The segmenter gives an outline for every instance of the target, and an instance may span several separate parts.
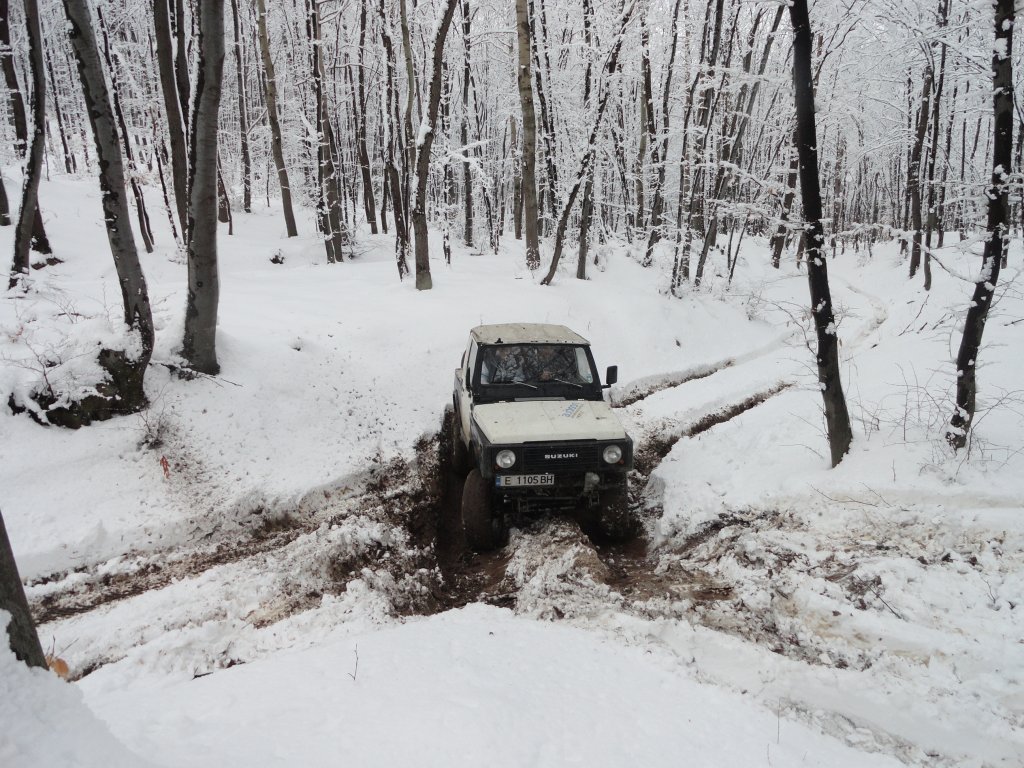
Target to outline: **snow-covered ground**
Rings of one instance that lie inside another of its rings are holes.
[[[830,470],[808,332],[806,275],[793,264],[770,270],[764,243],[748,237],[731,287],[718,263],[700,292],[668,298],[664,268],[642,269],[622,244],[600,248],[601,265],[585,283],[565,274],[551,287],[538,286],[510,238],[498,255],[456,250],[450,267],[433,250],[434,291],[420,292],[397,279],[391,237],[361,235],[355,261],[328,266],[307,217],[299,239],[286,240],[277,210],[235,215],[235,236],[221,235],[220,377],[183,381],[171,372],[183,326],[185,272],[153,198],[158,250],[142,257],[155,309],[157,348],[147,381],[151,409],[74,432],[37,426],[25,415],[0,414],[0,504],[44,642],[70,662],[76,691],[0,656],[1,702],[23,691],[31,706],[0,711],[0,763],[27,766],[131,763],[127,749],[157,765],[498,764],[895,765],[1016,766],[1024,763],[1024,479],[1021,339],[1020,250],[1013,249],[979,363],[980,415],[970,453],[954,457],[945,446],[960,316],[971,287],[939,269],[930,295],[908,280],[895,246],[842,254],[829,263],[856,442],[839,469]],[[452,575],[439,566],[430,530],[418,521],[437,500],[436,434],[469,327],[512,320],[565,323],[591,340],[599,365],[619,364],[620,384],[610,393],[646,458],[634,481],[649,542],[646,552],[598,550],[570,525],[552,521],[514,532],[507,550],[480,566],[491,574],[475,605],[444,611]],[[118,336],[118,293],[92,181],[59,180],[40,193],[60,263],[32,273],[32,290],[0,301],[0,399],[22,401],[41,379],[72,392],[89,378],[94,345]],[[978,258],[947,248],[943,264],[969,274]],[[44,749],[30,733],[61,733]],[[95,736],[97,716],[114,736]]]

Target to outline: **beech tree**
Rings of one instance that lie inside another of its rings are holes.
[[[29,46],[29,69],[33,96],[31,134],[28,144],[20,211],[15,233],[14,252],[9,288],[14,288],[22,276],[27,275],[29,268],[29,251],[31,247],[36,220],[39,215],[37,205],[45,145],[45,103],[46,97],[45,76],[43,70],[43,45],[38,4],[37,0],[25,0],[25,12]]]
[[[74,0],[64,0],[70,39],[77,63],[84,97],[95,142],[104,217],[108,239],[121,290],[125,325],[141,338],[141,350],[134,356],[122,351],[101,350],[99,358],[114,388],[100,403],[90,397],[71,409],[67,417],[51,413],[49,418],[67,418],[86,422],[116,413],[130,413],[142,409],[147,403],[144,388],[144,378],[153,350],[154,328],[146,281],[141,266],[130,222],[130,211],[125,191],[125,174],[119,125],[105,77],[101,55],[88,5]]]
[[[171,173],[174,191],[175,211],[183,231],[187,224],[187,203],[188,199],[187,184],[188,173],[186,120],[182,110],[182,98],[178,91],[178,82],[176,76],[173,38],[172,37],[170,0],[153,0],[154,32],[156,57],[159,71],[160,89],[164,106],[171,152]]]
[[[526,253],[526,264],[530,270],[538,269],[540,265],[538,222],[538,208],[536,182],[536,119],[533,101],[530,46],[531,36],[528,4],[527,0],[516,0],[516,25],[518,45],[518,89],[522,115],[522,148],[521,184]]]
[[[431,289],[432,285],[429,261],[427,215],[427,187],[431,153],[434,140],[434,133],[441,96],[442,65],[444,54],[444,44],[458,0],[446,0],[433,44],[432,63],[427,109],[416,140],[416,193],[412,216],[415,240],[416,289],[421,290]]]
[[[219,281],[217,259],[217,178],[218,122],[225,51],[224,32],[224,0],[198,0],[198,46],[197,77],[195,85],[195,112],[191,134],[189,166],[189,199],[186,249],[188,268],[188,286],[182,354],[192,368],[203,373],[216,374],[219,370],[216,353],[216,331],[219,296]]]
[[[987,194],[988,202],[987,234],[981,266],[965,321],[963,334],[956,361],[957,378],[956,408],[946,435],[948,443],[956,450],[965,447],[976,409],[977,388],[976,373],[978,355],[1009,237],[1009,190],[1012,170],[1011,157],[1013,142],[1013,81],[1012,48],[1015,13],[1014,0],[997,0],[995,8],[995,39],[991,64],[993,75],[993,163],[990,187]]]
[[[817,370],[824,404],[827,433],[833,467],[837,466],[848,451],[852,440],[852,432],[840,375],[838,339],[823,248],[825,240],[822,224],[822,209],[819,176],[812,65],[812,38],[806,0],[792,0],[789,9],[794,35],[793,53],[794,85],[801,194],[804,211],[807,273],[817,342]]]
[[[217,166],[219,214],[230,225],[232,197],[247,211],[261,198],[284,212],[286,233],[294,235],[300,209],[315,211],[328,259],[338,260],[336,239],[355,241],[376,229],[395,237],[398,277],[410,275],[414,253],[419,283],[433,282],[424,233],[432,227],[459,236],[465,247],[497,250],[506,231],[523,241],[528,266],[536,270],[543,236],[553,246],[577,241],[575,272],[581,279],[610,246],[623,246],[641,264],[659,272],[663,290],[674,296],[708,290],[740,273],[753,252],[744,236],[769,239],[772,265],[806,260],[806,229],[799,213],[799,167],[791,79],[793,48],[778,32],[786,7],[724,0],[695,4],[666,0],[640,3],[622,42],[599,128],[591,140],[605,62],[627,2],[596,3],[591,0],[459,0],[461,34],[450,34],[452,4],[375,0],[276,3],[231,1],[234,72],[224,83]],[[833,258],[887,239],[906,243],[906,259],[929,276],[931,255],[949,231],[965,236],[982,228],[994,146],[992,116],[975,64],[991,44],[980,31],[989,27],[982,5],[935,0],[858,0],[816,6],[811,73],[817,104],[819,188],[825,244]],[[133,214],[143,224],[147,184],[163,188],[165,213],[187,239],[190,127],[194,124],[198,5],[192,0],[135,0],[102,4],[111,98],[119,125]],[[70,48],[52,4],[38,4],[46,45],[42,60],[49,83],[51,174],[89,167],[88,118],[73,83]],[[0,46],[7,119],[1,127],[0,156],[8,170],[22,165],[30,131],[30,71],[33,51],[26,36],[22,3],[13,3],[9,47]],[[1023,205],[1007,214],[1013,227],[1024,223]],[[434,86],[440,96],[431,118]]]
[[[10,619],[6,627],[9,647],[18,659],[31,667],[47,668],[47,664],[30,611],[4,522],[2,511],[0,511],[0,611],[5,611],[10,614]]]
[[[267,111],[267,118],[272,134],[271,143],[273,158],[277,171],[283,212],[288,237],[297,237],[297,230],[292,203],[292,191],[284,156],[282,131],[279,119],[276,70],[271,53],[265,0],[256,0],[257,17],[259,36],[259,45],[263,66],[264,95]]]
[[[30,145],[27,119],[24,100],[16,72],[10,34],[9,0],[0,0],[0,65],[8,91],[10,113],[14,123],[15,135],[15,155],[23,159],[29,153]],[[37,252],[44,254],[51,254],[51,249],[37,201],[36,200],[32,222],[32,231],[28,246]],[[10,210],[6,190],[0,191],[0,225],[10,225]],[[34,92],[41,87],[45,89],[45,85],[39,81],[43,76],[40,70],[33,70],[33,86]],[[30,67],[35,67],[40,63],[36,57],[44,55],[33,51],[30,57]],[[26,5],[26,17],[34,17],[38,21],[38,8],[30,14]],[[32,45],[33,35],[30,27],[29,32],[30,47]],[[35,124],[35,112],[32,123]],[[34,75],[38,72],[38,79]],[[27,260],[27,251],[24,255]]]

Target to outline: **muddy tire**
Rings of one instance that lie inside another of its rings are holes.
[[[482,477],[478,469],[473,469],[466,478],[463,488],[461,503],[461,514],[467,549],[478,552],[493,550],[503,543],[505,533],[503,516],[500,511],[495,509],[494,500],[494,493],[490,483]]]
[[[451,444],[451,470],[461,477],[465,477],[470,469],[469,453],[468,449],[461,436],[461,428],[457,411],[453,412],[452,421]]]
[[[635,525],[630,513],[627,478],[623,477],[614,485],[600,492],[600,504],[597,510],[595,523],[593,527],[601,538],[615,542],[622,542],[635,533]]]

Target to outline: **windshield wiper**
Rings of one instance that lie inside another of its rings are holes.
[[[574,382],[573,382],[558,378],[551,378],[550,381],[552,381],[576,387],[582,389],[584,385]]]
[[[513,382],[493,382],[484,386],[522,386],[527,387],[534,390],[538,390],[538,386],[528,383],[524,381],[517,381]]]

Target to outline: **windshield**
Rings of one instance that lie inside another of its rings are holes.
[[[486,386],[509,385],[520,385],[536,389],[552,384],[568,385],[580,388],[594,384],[594,373],[585,347],[562,344],[531,344],[517,345],[506,345],[483,347],[481,351],[480,384]]]

